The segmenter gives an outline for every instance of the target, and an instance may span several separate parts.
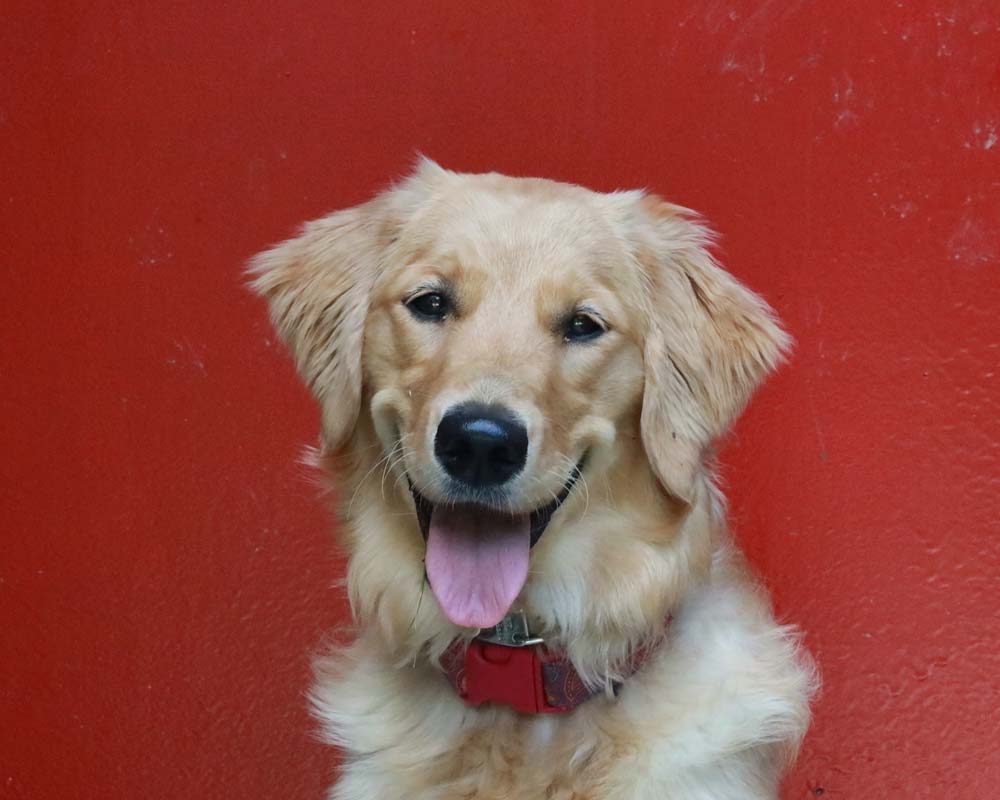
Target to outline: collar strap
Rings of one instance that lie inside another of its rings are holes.
[[[529,636],[523,614],[510,615],[496,628],[486,630],[470,642],[460,639],[454,640],[441,657],[441,664],[449,681],[461,699],[471,707],[488,703],[506,705],[522,713],[569,713],[601,691],[588,690],[570,659],[564,654],[550,651],[540,639]],[[627,665],[627,677],[635,675],[655,649],[654,645],[635,650]],[[499,631],[522,630],[525,635],[512,637]],[[622,684],[615,684],[614,689],[616,694]]]

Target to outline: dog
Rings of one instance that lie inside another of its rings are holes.
[[[742,800],[776,798],[781,777],[807,728],[815,672],[795,630],[776,624],[768,599],[726,531],[724,500],[713,479],[713,449],[765,375],[781,362],[791,342],[767,304],[720,267],[712,256],[713,235],[693,212],[641,191],[603,193],[549,180],[451,172],[424,158],[410,176],[366,203],[307,224],[299,235],[251,261],[252,287],[267,299],[273,323],[321,408],[322,434],[316,458],[335,490],[348,562],[346,583],[357,630],[352,641],[317,660],[313,704],[325,738],[344,754],[332,800],[556,799],[565,800]]]

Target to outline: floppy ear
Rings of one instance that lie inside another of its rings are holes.
[[[645,266],[651,290],[644,352],[645,382],[641,420],[642,441],[654,472],[667,491],[682,501],[692,502],[696,475],[712,441],[721,435],[737,417],[762,379],[780,362],[792,343],[766,302],[737,281],[717,264],[709,251],[714,238],[691,211],[669,204],[655,196],[643,197],[639,204],[649,226],[638,256]]]
[[[272,322],[293,355],[302,378],[321,403],[325,446],[334,452],[344,445],[355,427],[360,410],[363,378],[362,357],[364,331],[374,285],[381,273],[386,255],[404,224],[439,187],[454,175],[426,157],[420,156],[411,175],[367,203],[306,224],[298,236],[256,256],[250,263],[251,287],[269,301]]]
[[[269,301],[271,320],[294,357],[299,373],[321,404],[325,441],[333,451],[342,446],[355,426],[359,414],[362,388],[362,349],[364,328],[372,289],[382,261],[387,234],[384,228],[381,199],[377,199],[306,224],[300,235],[256,256],[250,263],[251,287]]]

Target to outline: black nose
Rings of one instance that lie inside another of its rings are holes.
[[[450,409],[441,420],[435,436],[435,454],[444,469],[455,479],[478,488],[495,487],[507,481],[524,468],[528,446],[527,430],[510,411],[501,406],[467,403]]]

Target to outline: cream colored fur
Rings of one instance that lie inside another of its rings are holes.
[[[720,268],[709,255],[710,235],[690,212],[637,191],[606,195],[548,181],[450,173],[425,159],[410,178],[365,205],[332,214],[254,260],[255,288],[269,299],[273,319],[323,410],[323,441],[317,457],[337,495],[357,637],[318,662],[313,706],[328,741],[343,749],[342,774],[328,796],[337,800],[491,798],[738,800],[776,798],[780,776],[805,732],[814,674],[793,630],[775,623],[767,598],[745,567],[726,530],[723,500],[711,481],[711,449],[789,345],[767,305]],[[527,467],[512,487],[511,509],[522,513],[547,503],[585,452],[585,474],[532,552],[530,576],[517,602],[552,647],[564,648],[587,683],[608,690],[566,716],[522,716],[500,707],[467,708],[455,695],[437,661],[454,637],[474,635],[446,620],[424,580],[424,545],[406,480],[434,499],[446,500],[432,450],[433,430],[448,404],[465,399],[505,402],[527,420],[531,442]],[[414,321],[401,302],[416,285],[445,279],[461,299],[455,316],[439,326]],[[553,331],[554,320],[581,302],[600,308],[610,332],[586,348],[568,344]],[[666,638],[616,697],[610,690],[632,649],[658,639],[669,616]]]

